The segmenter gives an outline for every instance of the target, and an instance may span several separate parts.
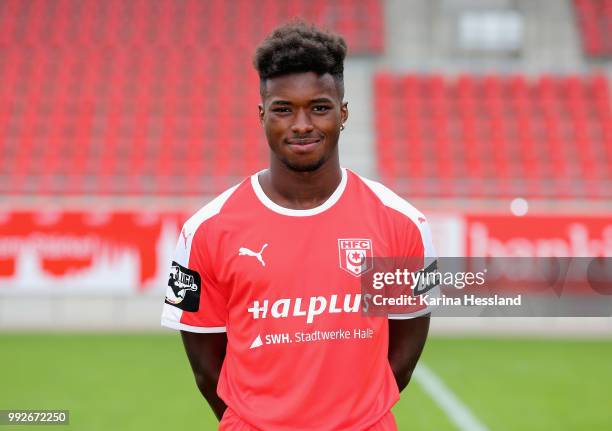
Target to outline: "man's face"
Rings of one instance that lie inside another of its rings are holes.
[[[285,75],[268,79],[262,96],[263,102],[259,107],[260,120],[264,127],[268,143],[274,156],[292,171],[307,172],[316,170],[337,153],[337,147],[341,125],[348,117],[347,105],[343,102],[334,79],[330,74],[318,75],[312,72]]]

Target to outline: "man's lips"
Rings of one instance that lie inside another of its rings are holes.
[[[288,139],[288,143],[291,145],[306,145],[318,142],[320,141],[320,138],[306,138],[302,139]]]
[[[302,154],[307,153],[313,150],[320,144],[321,140],[320,138],[309,138],[307,139],[290,139],[287,141],[289,146],[294,152]]]

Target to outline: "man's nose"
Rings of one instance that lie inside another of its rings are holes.
[[[303,135],[309,133],[313,130],[313,126],[309,115],[303,110],[298,110],[295,120],[294,124],[292,126],[292,132],[296,134]]]

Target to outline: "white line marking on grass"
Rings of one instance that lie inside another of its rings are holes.
[[[488,428],[477,419],[470,410],[444,383],[435,373],[422,363],[419,363],[413,373],[413,376],[423,389],[439,406],[446,414],[453,423],[462,431],[488,431]]]

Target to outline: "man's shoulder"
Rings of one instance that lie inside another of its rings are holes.
[[[403,198],[384,185],[379,182],[368,179],[355,174],[370,194],[370,198],[376,201],[390,213],[392,219],[399,222],[403,227],[407,227],[411,231],[418,232],[421,238],[424,249],[424,253],[426,257],[432,257],[436,255],[432,240],[430,227],[424,214]]]
[[[382,206],[400,213],[412,220],[417,226],[425,221],[425,215],[408,201],[380,182],[369,179],[354,172],[352,172],[358,180],[364,187],[373,199]]]
[[[194,213],[183,225],[183,235],[187,236],[192,235],[197,231],[199,227],[226,211],[229,202],[236,198],[236,195],[240,193],[248,179],[246,179],[241,182],[231,187],[211,200]]]

